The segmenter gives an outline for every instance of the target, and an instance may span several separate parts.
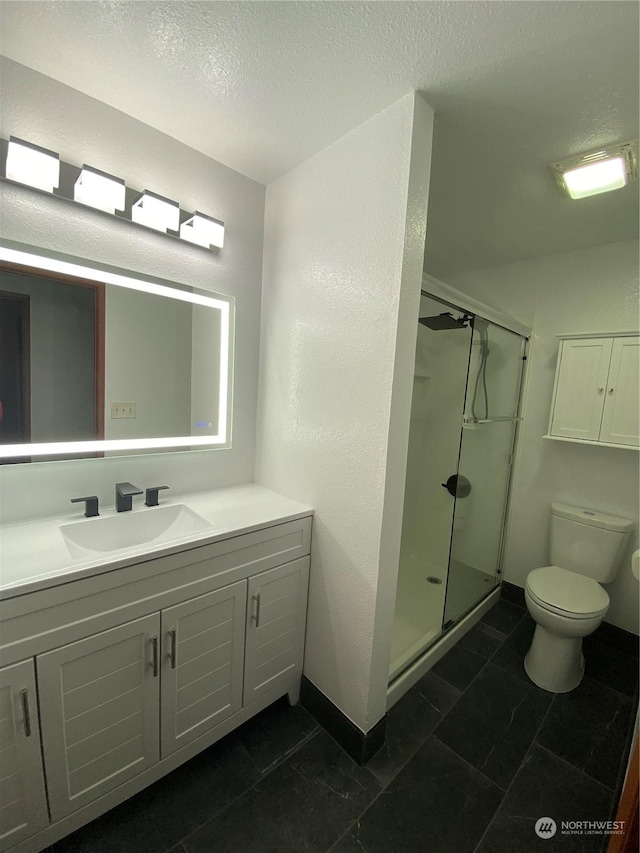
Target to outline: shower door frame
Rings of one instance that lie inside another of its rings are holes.
[[[508,535],[508,518],[513,485],[515,464],[519,454],[520,427],[528,377],[528,361],[531,343],[531,328],[467,295],[425,273],[422,280],[421,297],[433,298],[458,311],[470,313],[521,337],[523,342],[522,351],[522,362],[509,473],[506,489],[497,563],[497,583],[489,592],[478,600],[456,621],[445,629],[443,612],[443,627],[440,634],[401,672],[389,683],[387,694],[387,710],[393,705],[461,639],[499,599],[502,579],[502,563]],[[462,447],[462,427],[459,441]]]

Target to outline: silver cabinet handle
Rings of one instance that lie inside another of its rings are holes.
[[[30,737],[32,733],[28,694],[27,689],[22,689],[20,692],[24,722],[25,736]]]
[[[602,394],[604,392],[604,388],[605,387],[601,386],[597,389],[599,394]]]
[[[612,388],[611,386],[608,391],[609,394],[613,394],[614,390],[613,386]]]
[[[169,635],[170,645],[169,657],[171,669],[176,669],[176,653],[177,637],[177,633],[176,629],[173,629],[168,632]]]
[[[158,677],[158,636],[153,636],[150,640],[152,647],[152,665],[153,677]]]
[[[255,621],[256,627],[260,627],[260,616],[261,596],[259,592],[258,594],[254,595],[253,599],[256,603],[255,612],[252,617]]]

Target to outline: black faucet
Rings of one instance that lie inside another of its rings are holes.
[[[123,482],[121,483],[117,483],[115,488],[116,498],[116,512],[132,511],[132,496],[142,494],[142,490],[128,482]]]
[[[88,496],[75,498],[71,499],[71,503],[76,503],[85,502],[85,515],[87,518],[99,516],[98,503],[98,497],[94,495],[95,496]]]
[[[170,489],[167,485],[161,486],[151,487],[147,488],[145,494],[145,506],[150,507],[159,505],[158,494],[160,490]]]

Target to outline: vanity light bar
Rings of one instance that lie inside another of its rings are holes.
[[[222,248],[224,243],[224,224],[218,220],[212,218],[198,212],[195,212],[193,216],[180,225],[180,237],[185,240],[205,247],[206,248],[213,247]]]
[[[84,164],[74,185],[74,200],[108,213],[115,214],[116,210],[121,211],[125,210],[125,203],[126,189],[124,180],[100,171]]]
[[[101,211],[125,219],[207,249],[217,251],[224,246],[224,222],[199,212],[189,213],[181,209],[179,203],[148,190],[141,192],[127,187],[124,180],[86,165],[81,168],[61,161],[57,153],[12,136],[7,144],[5,139],[0,141],[8,146],[4,173],[1,177]]]
[[[169,230],[178,231],[180,218],[180,209],[178,203],[146,190],[136,199],[131,210],[132,220],[146,226],[165,233]]]
[[[60,168],[60,161],[57,153],[25,141],[11,135],[8,145],[8,150],[6,162],[6,178],[51,193],[59,186]]]

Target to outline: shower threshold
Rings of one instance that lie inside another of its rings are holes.
[[[390,682],[387,693],[387,711],[454,646],[500,599],[501,587],[498,585],[466,614],[462,619],[425,650],[414,662]]]
[[[389,672],[389,681],[391,682],[401,674],[409,665],[413,660],[419,657],[432,644],[436,642],[441,633],[439,629],[433,628],[427,634],[422,636],[400,655],[393,662]]]

